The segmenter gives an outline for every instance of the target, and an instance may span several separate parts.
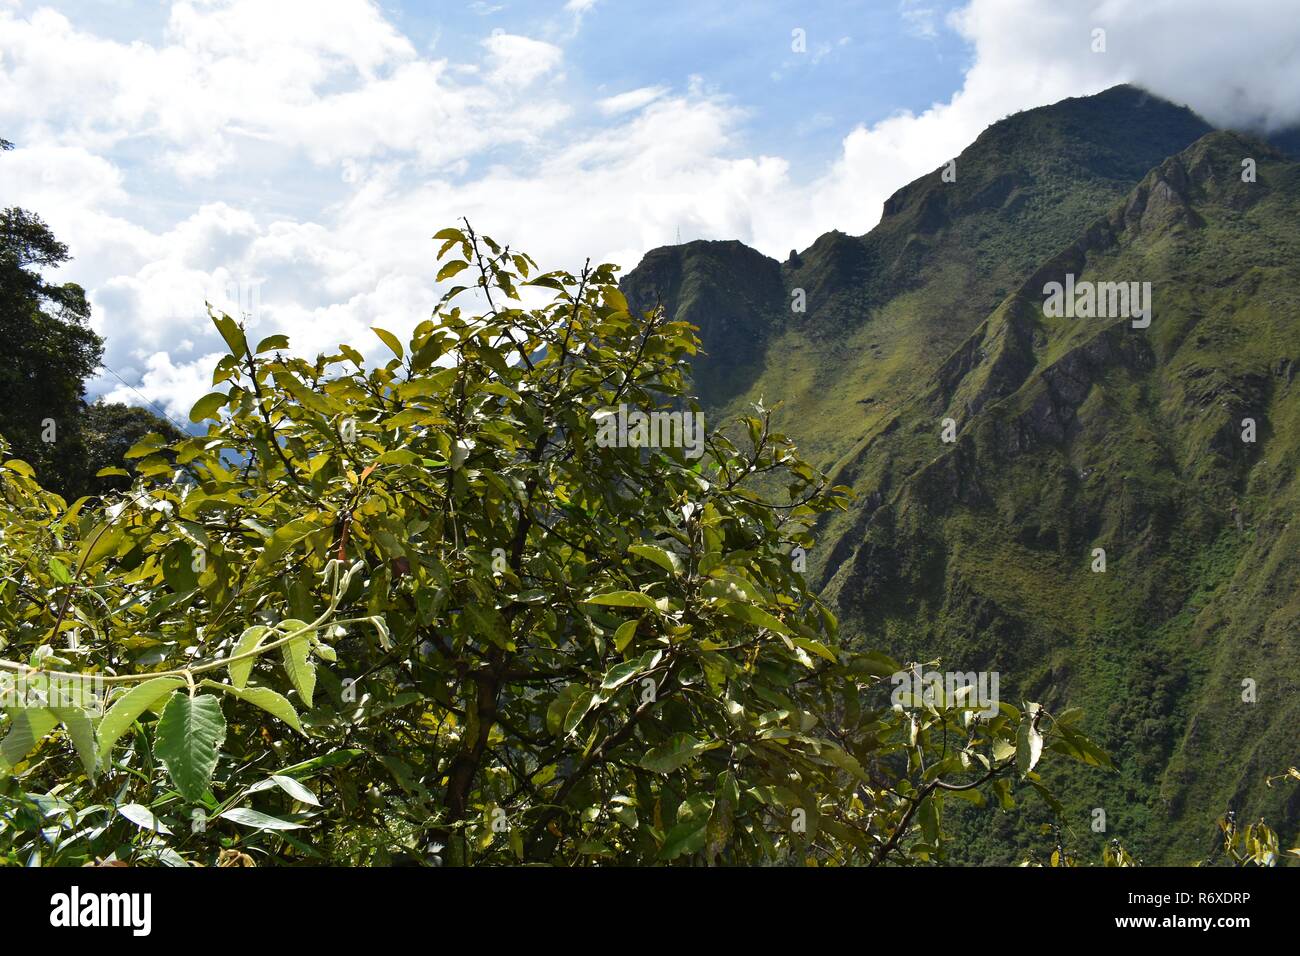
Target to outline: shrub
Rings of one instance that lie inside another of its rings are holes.
[[[155,433],[130,448],[135,483],[117,499],[72,503],[42,490],[20,460],[0,468],[0,624],[7,732],[0,749],[0,852],[15,860],[76,865],[93,859],[172,862],[697,863],[909,863],[943,858],[942,805],[950,799],[1011,804],[1014,790],[1044,792],[1035,767],[1044,750],[1103,767],[1109,760],[1061,717],[1002,704],[990,720],[941,695],[894,708],[878,687],[903,668],[882,655],[838,646],[835,618],[809,589],[790,551],[810,547],[816,518],[846,501],[772,429],[762,406],[729,429],[712,429],[702,450],[600,440],[614,410],[700,414],[684,395],[694,330],[659,313],[632,315],[609,266],[537,275],[534,263],[464,225],[440,232],[441,279],[474,278],[451,289],[407,342],[376,328],[393,358],[374,368],[351,346],[309,361],[288,356],[283,335],[251,343],[235,320],[213,316],[229,350],[191,416],[207,431],[169,444]]]

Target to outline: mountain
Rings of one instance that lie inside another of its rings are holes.
[[[1241,820],[1265,816],[1288,840],[1297,837],[1300,795],[1264,780],[1296,763],[1300,705],[1300,492],[1295,479],[1300,447],[1300,241],[1300,166],[1265,141],[1213,129],[1189,111],[1129,86],[1014,115],[990,127],[956,159],[954,183],[937,170],[892,195],[876,228],[859,238],[832,231],[781,264],[735,242],[696,242],[653,250],[624,280],[624,293],[641,308],[660,302],[675,317],[698,325],[706,354],[696,365],[696,388],[707,416],[719,420],[758,398],[783,402],[779,423],[822,467],[858,493],[852,509],[821,524],[807,572],[839,612],[845,637],[910,661],[943,658],[945,669],[998,671],[1003,699],[1085,709],[1085,728],[1111,750],[1120,773],[1058,770],[1067,842],[1095,860],[1103,842],[1116,836],[1149,863],[1187,863],[1215,853],[1218,816],[1232,808]],[[966,850],[955,862],[1011,863],[1047,841],[1024,823],[1052,821],[1052,814],[1022,788],[1014,812],[966,806],[954,812]],[[1151,283],[1151,323],[1142,329],[1128,316],[1069,318],[1046,315],[1044,288],[1070,275],[1075,283]],[[1255,160],[1255,182],[1243,182],[1243,159]],[[1106,832],[1091,829],[1096,808],[1106,811]],[[1097,548],[1105,551],[1105,572],[1095,571]],[[791,311],[799,289],[808,311]]]

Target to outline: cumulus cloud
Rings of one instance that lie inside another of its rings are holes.
[[[902,0],[897,12],[913,35],[955,30],[970,47],[970,63],[961,86],[947,101],[848,130],[821,175],[794,182],[787,159],[742,148],[750,117],[742,99],[673,78],[620,92],[572,90],[567,78],[563,29],[538,38],[497,30],[452,59],[421,54],[372,0],[187,0],[171,4],[161,41],[126,43],[96,35],[45,6],[28,13],[0,0],[0,122],[21,148],[4,156],[6,200],[39,211],[78,257],[68,275],[89,287],[110,368],[92,391],[135,403],[143,395],[179,418],[206,388],[221,345],[207,320],[204,302],[246,317],[252,335],[286,332],[306,355],[347,341],[365,347],[373,324],[404,332],[428,314],[434,300],[431,232],[463,215],[551,267],[575,268],[588,256],[632,267],[650,247],[682,238],[736,238],[779,258],[833,228],[859,234],[872,227],[888,194],[953,157],[991,123],[1015,111],[1133,81],[1196,109],[1214,123],[1271,129],[1300,122],[1300,25],[1282,0],[1231,8],[1209,0],[973,0],[943,21],[921,0]],[[575,22],[595,7],[594,0],[568,0],[563,13]],[[1094,29],[1106,30],[1106,52],[1092,52]]]
[[[557,68],[562,60],[563,54],[559,48],[550,43],[523,36],[507,34],[503,31],[495,33],[483,42],[490,56],[489,77],[493,82],[516,88],[526,87]]]
[[[422,59],[369,0],[284,0],[270,5],[257,0],[204,0],[173,3],[164,45],[125,44],[80,31],[61,13],[42,7],[27,19],[0,14],[0,47],[5,61],[0,73],[0,99],[6,119],[32,129],[29,137],[105,151],[129,139],[144,137],[162,144],[161,163],[183,178],[206,178],[235,165],[242,153],[263,143],[305,152],[313,162],[324,164],[396,151],[413,154],[427,166],[446,165],[502,143],[526,142],[565,115],[554,107],[537,110],[513,95],[555,69],[563,54],[549,43],[499,32],[484,41],[486,73],[499,90],[453,78],[445,60]]]

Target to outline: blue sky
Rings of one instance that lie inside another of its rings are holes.
[[[738,239],[778,258],[830,229],[864,234],[893,190],[947,162],[991,123],[1015,111],[1133,81],[1199,110],[1212,121],[1277,126],[1300,117],[1300,30],[1286,0],[1267,0],[1231,10],[1213,0],[834,0],[814,4],[757,0],[740,3],[604,0],[407,3],[349,0],[0,0],[0,134],[20,147],[0,158],[0,203],[30,208],[44,217],[77,258],[62,273],[90,290],[96,329],[107,338],[105,369],[90,394],[154,404],[179,419],[207,388],[220,347],[202,302],[245,313],[252,328],[286,333],[303,354],[374,341],[370,325],[404,332],[426,316],[436,298],[431,233],[465,214],[481,229],[532,253],[544,266],[576,268],[587,256],[632,267],[649,248],[682,239]],[[1095,50],[1096,29],[1107,30],[1108,49]]]
[[[781,155],[795,178],[814,178],[837,156],[844,133],[863,123],[870,125],[900,111],[920,112],[958,90],[971,53],[969,44],[943,21],[958,3],[839,0],[814,4],[753,0],[744,4],[672,4],[643,0],[596,3],[576,19],[563,2],[387,2],[376,6],[423,56],[459,58],[457,51],[473,51],[495,30],[551,41],[565,50],[565,69],[556,87],[576,103],[649,86],[682,91],[694,80],[745,113],[732,135],[735,151]],[[56,9],[81,30],[125,44],[166,47],[170,5],[152,0],[70,0],[51,4],[20,3],[19,10]],[[319,181],[329,170],[298,167],[291,184],[277,182],[272,194],[238,168],[208,180],[209,195],[255,201],[265,213],[310,214],[321,198]],[[147,191],[155,228],[194,200],[193,183],[153,177],[147,136],[124,142],[109,155]],[[574,136],[602,123],[603,117],[578,110],[569,122]],[[510,160],[498,150],[485,150],[460,176],[470,176],[484,164]],[[793,30],[805,30],[805,52],[794,52]]]

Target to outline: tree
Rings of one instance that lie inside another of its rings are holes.
[[[1109,759],[1074,729],[1077,716],[997,702],[981,717],[963,694],[930,685],[891,701],[888,687],[907,670],[885,656],[840,645],[835,618],[809,589],[790,552],[811,546],[814,521],[846,500],[771,427],[769,409],[706,432],[684,382],[697,342],[689,325],[630,311],[610,266],[537,274],[534,262],[465,227],[440,231],[440,280],[465,275],[407,342],[376,328],[393,358],[374,368],[350,345],[311,361],[283,356],[289,342],[277,334],[253,344],[229,316],[213,317],[229,349],[191,415],[208,432],[169,444],[153,433],[131,447],[136,483],[111,505],[66,504],[41,489],[21,461],[2,469],[0,634],[11,635],[0,669],[11,685],[8,733],[1,745],[9,810],[0,838],[13,858],[75,863],[101,857],[221,863],[234,851],[265,861],[387,862],[397,855],[447,863],[912,863],[942,859],[944,801],[1044,797],[1038,762],[1048,753],[1107,768]]]
[[[87,325],[90,309],[83,289],[75,283],[48,283],[39,270],[59,267],[71,257],[38,216],[19,208],[0,210],[0,335],[5,343],[6,357],[0,368],[0,433],[28,460],[51,488],[62,491],[79,488],[87,477],[82,422],[84,380],[97,371],[102,353],[102,339]]]
[[[131,484],[129,473],[122,468],[127,451],[150,433],[159,434],[167,444],[182,441],[186,434],[170,422],[143,408],[117,403],[98,401],[85,406],[83,417],[83,432],[86,460],[83,471],[89,477],[80,494],[103,494],[109,491],[125,491]]]

